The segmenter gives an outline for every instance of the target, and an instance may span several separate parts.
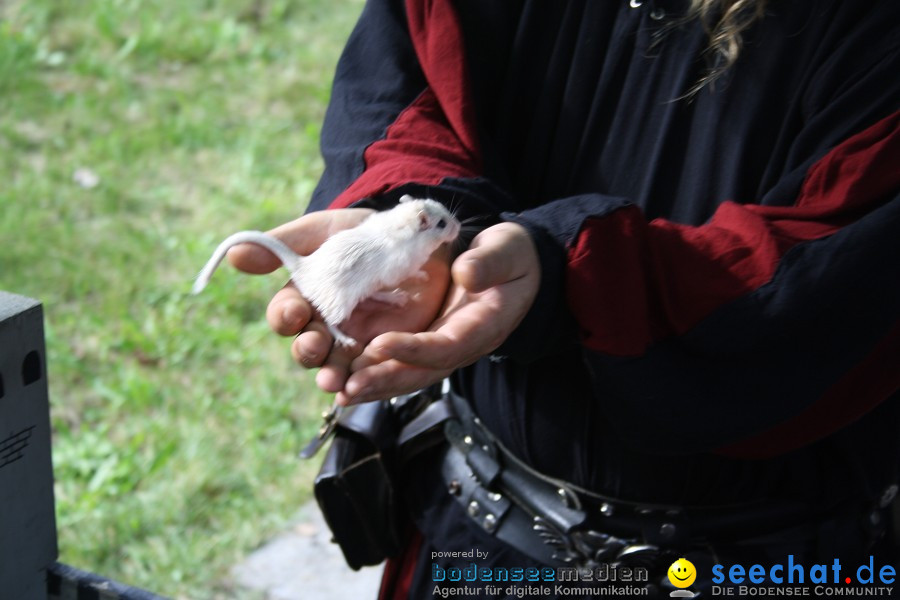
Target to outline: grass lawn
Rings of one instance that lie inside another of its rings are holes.
[[[300,214],[322,168],[316,146],[337,54],[362,7],[362,0],[6,0],[0,8],[0,289],[34,297],[44,302],[51,393],[58,521],[62,561],[165,595],[194,599],[228,597],[227,568],[281,527],[310,495],[315,464],[302,464],[296,457],[331,399],[316,392],[311,377],[290,361],[289,342],[269,332],[263,317],[267,300],[287,276],[249,277],[224,268],[200,297],[188,295],[192,279],[222,237],[241,228],[266,229]]]

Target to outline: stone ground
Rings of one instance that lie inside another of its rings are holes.
[[[347,566],[338,546],[330,542],[331,534],[316,504],[312,502],[301,508],[293,527],[282,533],[254,552],[233,568],[231,573],[236,597],[241,597],[240,590],[246,591],[247,596],[260,597],[266,600],[364,600],[377,598],[382,566],[365,568],[355,572]]]

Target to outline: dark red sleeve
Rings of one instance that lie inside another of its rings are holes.
[[[774,455],[821,438],[861,416],[900,387],[900,111],[845,139],[811,167],[793,206],[781,207],[724,203],[704,226],[688,226],[661,219],[647,222],[640,209],[621,198],[591,197],[558,201],[515,217],[533,230],[542,231],[565,249],[565,300],[579,327],[588,362],[595,371],[599,398],[615,399],[607,408],[625,436],[646,449],[678,447],[686,451],[715,449],[742,456]]]
[[[567,293],[569,304],[582,327],[584,344],[593,351],[622,356],[643,354],[652,343],[668,336],[683,334],[720,307],[747,294],[771,281],[783,258],[795,245],[828,237],[891,200],[900,188],[900,111],[841,143],[812,167],[793,207],[777,207],[723,203],[708,223],[698,227],[687,226],[660,219],[648,223],[636,206],[626,206],[602,218],[587,218],[568,252]]]
[[[368,3],[339,63],[331,100],[322,135],[322,149],[327,169],[313,197],[311,209],[342,208],[373,198],[388,205],[402,193],[424,193],[450,204],[461,218],[500,212],[508,201],[502,192],[481,179],[482,165],[466,65],[464,44],[458,20],[449,0],[379,0]]]

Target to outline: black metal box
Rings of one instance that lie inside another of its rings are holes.
[[[0,291],[0,596],[14,600],[47,600],[46,570],[55,562],[58,553],[54,507],[51,437],[42,308],[39,302],[32,299]]]

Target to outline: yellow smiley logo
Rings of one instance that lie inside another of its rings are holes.
[[[697,573],[693,564],[684,558],[678,558],[669,568],[667,572],[670,583],[677,588],[686,588],[693,584],[696,578]]]

